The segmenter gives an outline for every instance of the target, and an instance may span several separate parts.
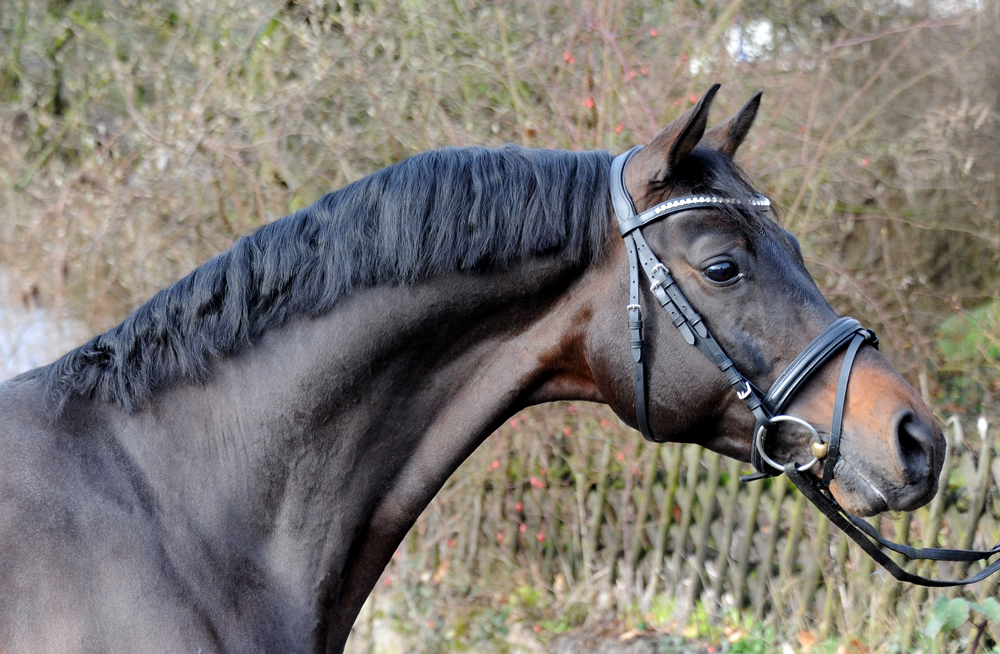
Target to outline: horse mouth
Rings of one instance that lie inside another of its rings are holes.
[[[835,466],[835,476],[830,485],[830,490],[835,498],[845,510],[853,514],[864,517],[872,516],[886,511],[893,510],[890,506],[889,500],[871,479],[852,465],[847,459],[841,458]]]
[[[873,516],[886,511],[911,511],[925,505],[936,495],[944,458],[944,439],[940,436],[934,446],[928,450],[917,470],[909,469],[898,461],[876,461],[861,456],[852,445],[855,439],[845,438],[841,456],[836,465],[834,478],[830,485],[830,490],[838,502],[849,512],[862,517]]]
[[[915,420],[913,412],[903,411],[891,421],[896,438],[889,440],[874,434],[844,432],[829,488],[834,498],[848,512],[864,518],[888,511],[912,511],[928,503],[936,495],[945,453],[945,442],[938,426]],[[782,438],[775,443],[776,457],[781,461],[807,462],[810,441],[804,429],[796,425],[783,425]],[[822,479],[825,459],[819,459],[808,471]],[[899,433],[916,429],[909,422],[920,423],[921,432],[916,439]],[[820,438],[827,443],[830,434],[820,431]]]

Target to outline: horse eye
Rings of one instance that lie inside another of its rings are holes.
[[[712,264],[705,268],[704,273],[709,280],[715,283],[720,284],[733,281],[740,276],[739,270],[735,263],[728,261],[721,262]]]

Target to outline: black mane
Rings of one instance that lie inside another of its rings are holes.
[[[445,271],[499,269],[527,256],[553,252],[584,261],[602,254],[609,236],[608,172],[611,157],[605,152],[576,153],[506,147],[496,150],[478,148],[437,150],[417,155],[327,195],[314,204],[262,228],[153,297],[119,325],[28,376],[42,379],[52,400],[61,406],[72,396],[97,397],[131,411],[137,409],[152,392],[180,380],[203,381],[209,377],[213,361],[236,352],[293,317],[321,315],[354,289],[382,285],[413,283]]]

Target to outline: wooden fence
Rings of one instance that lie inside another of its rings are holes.
[[[929,645],[921,632],[934,597],[962,592],[974,600],[996,593],[995,577],[966,591],[931,591],[897,583],[818,513],[785,478],[746,483],[737,480],[746,467],[695,445],[645,443],[603,408],[562,404],[523,412],[485,443],[445,487],[400,548],[376,594],[400,591],[401,583],[429,598],[448,596],[449,580],[457,580],[464,597],[519,585],[536,589],[557,613],[591,621],[613,615],[642,623],[652,614],[682,627],[695,615],[714,624],[769,624],[784,635],[807,632],[820,640],[849,638],[870,646],[897,643],[884,651],[911,651]],[[1000,487],[1000,463],[986,419],[952,416],[945,429],[949,447],[940,493],[929,505],[917,511],[871,519],[883,533],[898,540],[928,546],[989,548],[1000,536],[995,488]],[[425,609],[427,629],[447,629],[451,608]],[[961,566],[922,563],[920,573],[950,576],[968,572]]]

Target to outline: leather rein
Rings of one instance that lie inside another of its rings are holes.
[[[750,459],[756,472],[740,478],[745,482],[784,474],[827,517],[897,580],[931,587],[948,587],[976,583],[1000,570],[1000,558],[976,574],[961,580],[935,580],[905,571],[881,547],[913,559],[960,562],[979,561],[1000,553],[1000,543],[988,550],[959,550],[939,548],[916,548],[887,541],[871,524],[847,512],[833,497],[829,489],[839,457],[842,424],[848,384],[855,357],[862,345],[879,346],[876,335],[853,318],[845,317],[836,320],[807,345],[764,394],[739,371],[679,289],[666,266],[651,251],[640,229],[653,222],[684,211],[730,205],[766,211],[771,201],[759,194],[747,199],[727,198],[711,195],[694,195],[668,200],[638,214],[624,183],[625,164],[642,146],[638,146],[612,160],[610,178],[611,199],[628,255],[629,273],[628,327],[635,369],[636,413],[640,432],[647,441],[661,443],[650,430],[647,413],[643,350],[643,324],[638,270],[640,265],[650,283],[649,289],[689,345],[694,345],[716,364],[756,419]],[[808,379],[827,361],[846,348],[840,371],[829,438],[825,441],[812,425],[796,416],[781,413]],[[802,465],[777,462],[767,454],[767,444],[782,422],[792,422],[810,431],[812,460]],[[806,471],[823,461],[822,482]]]

